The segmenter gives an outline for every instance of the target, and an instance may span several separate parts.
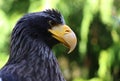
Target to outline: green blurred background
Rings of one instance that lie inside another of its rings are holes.
[[[27,13],[39,11],[50,8],[58,9],[63,15],[65,19],[67,25],[69,25],[77,35],[78,41],[76,49],[70,54],[66,54],[68,50],[68,49],[61,45],[59,45],[55,46],[53,50],[58,58],[59,64],[65,77],[67,81],[120,81],[120,0],[0,0],[0,68],[5,64],[9,56],[10,40],[11,31],[20,17]]]

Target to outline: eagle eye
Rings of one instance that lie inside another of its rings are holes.
[[[51,27],[56,25],[56,23],[54,21],[50,20],[48,22]]]

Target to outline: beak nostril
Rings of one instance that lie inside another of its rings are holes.
[[[70,30],[65,30],[66,33],[70,32]]]

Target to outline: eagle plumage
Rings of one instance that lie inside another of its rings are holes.
[[[11,39],[10,52],[10,56],[7,63],[3,67],[0,71],[0,80],[3,81],[65,81],[65,80],[59,68],[59,66],[56,58],[51,50],[53,46],[61,42],[62,43],[68,47],[70,48],[72,45],[71,46],[68,42],[64,42],[68,39],[64,38],[65,41],[63,41],[60,36],[60,40],[58,34],[54,33],[54,31],[52,30],[59,31],[54,28],[54,27],[58,26],[57,29],[60,25],[60,27],[64,25],[65,29],[66,27],[65,32],[67,29],[67,33],[73,31],[65,26],[65,22],[63,16],[58,11],[53,9],[54,10],[47,9],[49,10],[42,11],[40,12],[30,13],[22,17],[17,23],[14,28],[12,32]],[[72,39],[76,39],[74,34],[72,37]],[[75,47],[75,46],[76,45],[72,46]],[[70,43],[72,43],[71,41]],[[73,48],[72,49],[73,51]]]

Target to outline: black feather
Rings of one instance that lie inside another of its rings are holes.
[[[65,81],[63,77],[59,68],[58,63],[56,58],[52,52],[51,49],[55,44],[60,43],[55,39],[54,39],[48,31],[49,28],[51,28],[51,25],[47,22],[50,20],[54,21],[57,24],[63,24],[65,23],[63,18],[59,11],[53,10],[47,10],[41,12],[31,13],[26,15],[18,21],[16,25],[13,30],[11,37],[11,45],[10,56],[8,61],[4,67],[0,70],[0,76],[2,79],[2,81],[41,81]]]

